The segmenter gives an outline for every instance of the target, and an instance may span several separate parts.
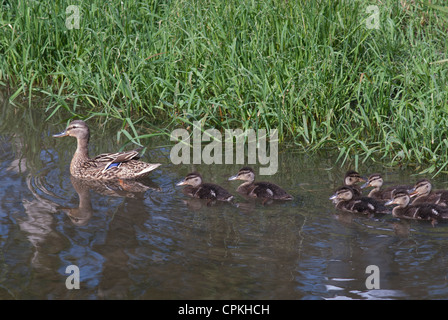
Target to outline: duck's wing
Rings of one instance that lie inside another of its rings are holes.
[[[100,162],[124,162],[132,160],[136,160],[140,158],[140,153],[143,148],[141,146],[140,148],[133,150],[124,152],[110,153],[103,153],[95,157],[94,160]]]
[[[406,218],[420,220],[436,220],[440,219],[442,214],[447,210],[438,206],[428,203],[424,203],[422,204],[418,204],[409,206],[406,210],[404,216]]]
[[[274,192],[268,185],[263,184],[263,185],[256,183],[254,186],[254,187],[249,194],[251,196],[253,196],[259,198],[266,198],[270,199],[273,198]]]
[[[219,185],[214,184],[210,183],[206,183],[202,185],[208,186],[209,189],[213,191],[217,200],[231,201],[234,198],[232,194],[231,194],[224,188]]]
[[[434,204],[443,207],[447,207],[448,201],[448,196],[441,193],[430,193],[429,195],[421,196],[417,197],[412,203],[413,205],[420,204],[418,205],[427,204]]]
[[[440,205],[441,206],[447,207],[448,205],[448,190],[437,190],[433,193],[436,195],[437,195],[437,200],[436,204]]]
[[[217,190],[209,185],[210,184],[203,184],[197,188],[194,194],[194,195],[196,198],[205,199],[216,199],[217,197]]]
[[[374,213],[390,213],[390,209],[374,199],[367,197],[361,197],[353,199],[349,202],[351,211],[361,213],[367,214]]]
[[[124,152],[110,153],[105,153],[98,155],[93,159],[95,162],[102,163],[106,163],[105,166],[105,170],[106,170],[114,166],[119,166],[121,163],[130,161],[131,160],[136,160],[140,158],[140,152],[143,148],[141,146],[140,148],[133,150]]]
[[[256,184],[255,182],[255,187],[252,191],[251,193],[255,194],[258,198],[279,199],[287,200],[291,200],[294,198],[290,195],[283,189],[277,185],[272,183],[266,182],[257,182]]]
[[[371,213],[375,213],[376,208],[375,205],[367,201],[359,199],[352,199],[346,204],[346,208],[348,211],[366,214]]]

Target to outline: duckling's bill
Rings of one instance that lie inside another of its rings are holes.
[[[230,181],[234,180],[238,180],[238,174],[237,174],[233,176],[232,176],[229,178],[227,179]]]
[[[56,137],[56,138],[60,137],[64,137],[68,135],[68,134],[67,130],[64,130],[64,131],[57,134],[53,134],[52,137]]]
[[[366,188],[370,186],[370,181],[365,182],[362,186],[361,184],[360,188],[362,189]]]

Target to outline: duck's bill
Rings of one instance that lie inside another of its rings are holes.
[[[55,138],[67,136],[68,134],[66,130],[65,130],[62,132],[57,134],[53,134],[52,137],[57,137]]]
[[[238,175],[233,175],[235,176],[231,176],[230,178],[228,178],[229,181],[236,180],[238,179]]]
[[[186,184],[185,181],[186,180],[183,180],[179,182],[175,185],[177,186],[181,186]]]
[[[369,181],[368,181],[359,187],[362,189],[363,189],[370,186],[369,183]]]
[[[337,197],[337,195],[336,194],[332,195],[329,199],[330,200],[335,200]]]
[[[415,189],[414,187],[413,189],[409,190],[408,189],[408,193],[411,198],[417,196],[418,194],[418,193]]]
[[[387,205],[385,206],[390,205],[394,204],[394,200],[389,200],[391,201],[387,201],[384,205]]]

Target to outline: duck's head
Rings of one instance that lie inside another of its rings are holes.
[[[71,122],[63,132],[56,134],[53,135],[53,137],[61,137],[70,136],[75,137],[78,139],[88,140],[90,135],[89,129],[87,125],[84,121],[80,120],[75,120]]]
[[[252,168],[248,167],[244,167],[239,170],[237,174],[229,178],[228,180],[239,180],[250,181],[254,181],[255,177],[255,174]]]
[[[198,186],[202,184],[202,177],[199,173],[195,172],[191,172],[193,173],[189,173],[183,180],[176,184],[176,186],[189,185],[194,187]]]
[[[366,182],[359,188],[363,189],[369,187],[380,188],[383,184],[383,180],[381,175],[379,174],[373,174],[371,175],[370,175]]]
[[[368,179],[360,175],[358,172],[351,170],[346,173],[344,180],[344,185],[349,186],[355,185],[356,184],[362,181],[367,181]]]
[[[347,186],[343,186],[343,187],[338,188],[335,192],[329,199],[334,201],[333,202],[345,201],[348,201],[352,199],[354,195],[354,191],[353,191],[352,187]]]
[[[409,193],[405,190],[398,190],[398,191],[394,193],[392,200],[389,201],[384,204],[387,205],[391,205],[395,204],[399,206],[397,207],[406,207],[410,202],[410,198]]]
[[[432,186],[431,182],[427,179],[421,179],[423,180],[419,180],[409,192],[410,197],[423,196],[427,195],[431,192],[432,188]]]

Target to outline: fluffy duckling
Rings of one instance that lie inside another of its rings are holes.
[[[397,191],[394,195],[392,200],[388,201],[385,205],[389,205],[396,204],[397,206],[393,208],[392,213],[393,216],[398,218],[418,220],[426,220],[430,221],[434,224],[443,219],[448,219],[448,208],[441,207],[435,204],[426,203],[414,204],[410,204],[410,197],[408,192],[404,191]]]
[[[379,174],[371,174],[365,183],[359,188],[363,189],[369,187],[373,187],[373,189],[369,192],[368,197],[370,197],[378,200],[387,201],[392,199],[394,193],[398,190],[408,190],[412,189],[412,186],[402,185],[389,187],[382,189],[381,188],[383,184],[383,177]]]
[[[383,213],[390,213],[390,211],[382,204],[374,199],[369,197],[357,196],[355,191],[353,187],[347,186],[342,186],[337,189],[334,195],[333,195],[328,199],[332,200],[336,208],[341,210],[350,212],[366,214]]]
[[[355,196],[361,196],[361,190],[357,184],[364,181],[368,181],[366,180],[368,179],[360,175],[357,171],[351,170],[346,173],[346,174],[344,178],[344,182],[343,185],[352,187],[355,194]]]
[[[294,198],[280,187],[274,183],[266,182],[254,182],[255,178],[255,174],[252,168],[244,167],[235,175],[229,178],[228,180],[241,180],[246,181],[237,188],[237,192],[246,195],[250,197],[267,199],[282,200],[291,200]]]
[[[414,198],[411,204],[430,203],[435,204],[440,206],[447,207],[448,205],[448,190],[438,190],[432,191],[432,186],[431,182],[427,179],[423,179],[418,181],[410,191],[409,194],[411,198]]]
[[[188,185],[184,188],[183,192],[188,195],[195,198],[204,199],[224,201],[233,201],[234,196],[230,194],[227,190],[218,185],[210,183],[204,183],[201,175],[196,172],[192,172],[187,175],[184,180],[176,184],[177,186]]]

